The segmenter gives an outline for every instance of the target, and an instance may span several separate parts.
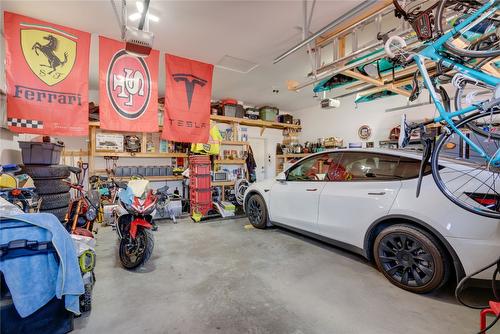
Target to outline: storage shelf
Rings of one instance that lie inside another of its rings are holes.
[[[237,123],[242,125],[258,127],[279,129],[283,129],[287,128],[294,129],[301,129],[300,125],[291,124],[258,120],[247,119],[243,118],[232,117],[217,115],[210,115],[210,119],[217,122],[226,123]],[[94,121],[88,123],[92,127],[100,127],[100,122]],[[163,126],[159,126],[160,130]],[[120,132],[119,130],[115,132]]]
[[[183,158],[187,158],[189,156],[185,153],[180,153],[172,152],[174,153],[150,152],[145,152],[147,153],[139,152],[135,153],[125,152],[107,152],[97,151],[94,155],[99,157],[108,156],[126,157],[135,158],[175,158],[179,157]]]
[[[277,158],[286,158],[284,159],[291,158],[300,158],[305,157],[313,153],[302,153],[300,154],[290,154],[276,155]]]
[[[248,145],[248,142],[244,141],[227,141],[223,140],[222,142],[221,140],[221,145],[227,145],[240,146],[244,146]]]
[[[211,186],[233,186],[235,185],[235,181],[234,180],[232,181],[213,181],[211,182]]]
[[[255,120],[240,118],[224,116],[216,115],[211,115],[210,118],[215,121],[223,123],[237,123],[242,125],[258,127],[266,128],[283,129],[287,128],[294,129],[301,129],[300,125],[289,124],[285,123],[272,122],[260,120]]]
[[[182,175],[173,175],[169,176],[144,176],[144,178],[150,181],[180,181],[184,178],[183,177]],[[113,178],[120,180],[130,180],[131,177],[123,176],[116,176]]]
[[[217,164],[229,164],[227,165],[245,164],[246,162],[246,160],[232,159],[223,159],[219,160],[214,160],[214,163]]]

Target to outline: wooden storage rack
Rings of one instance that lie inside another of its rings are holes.
[[[141,152],[134,153],[126,152],[106,152],[96,151],[96,134],[100,126],[100,122],[89,122],[90,129],[89,134],[90,140],[88,153],[89,169],[89,174],[100,173],[105,173],[105,170],[100,170],[95,168],[95,158],[107,156],[114,156],[126,158],[186,158],[189,156],[185,153],[146,152],[147,133],[142,133]],[[262,135],[266,129],[286,129],[301,130],[301,125],[264,121],[216,115],[211,115],[210,118],[213,122],[218,123],[230,124],[233,128],[233,136],[237,136],[237,126],[242,125],[252,127],[261,127],[260,135]],[[245,160],[237,159],[216,159],[213,165],[241,165],[245,166]],[[147,178],[152,181],[161,181],[182,180],[182,176],[148,176]],[[245,150],[248,143],[244,141],[230,140],[222,140],[220,146],[242,146]],[[229,181],[217,182],[213,182],[214,186],[230,187],[234,185],[234,181]]]
[[[276,155],[276,174],[278,174],[284,170],[284,169],[278,167],[280,164],[281,159],[283,163],[283,166],[285,166],[285,164],[291,160],[300,159],[309,155],[313,153],[301,153],[299,154],[288,154]]]
[[[132,153],[130,152],[108,152],[96,151],[96,134],[100,126],[100,122],[89,122],[90,129],[89,133],[90,139],[88,156],[89,168],[89,175],[98,174],[105,174],[107,170],[97,169],[95,167],[95,158],[99,157],[112,156],[127,158],[186,158],[189,156],[185,153],[171,152],[146,152],[147,136],[148,133],[142,133],[141,152]],[[144,176],[151,181],[180,181],[183,177],[180,175],[171,175],[167,176]],[[125,180],[131,178],[124,176],[119,178]],[[120,133],[120,131],[108,131],[111,132],[115,132]]]

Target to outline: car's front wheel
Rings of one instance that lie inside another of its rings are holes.
[[[264,229],[268,226],[268,215],[266,205],[264,200],[261,196],[257,194],[253,194],[247,201],[246,206],[246,212],[248,216],[250,222],[255,228]]]
[[[381,231],[377,236],[374,243],[374,257],[377,267],[390,282],[399,287],[412,292],[419,293],[427,293],[445,284],[448,278],[449,266],[443,249],[433,236],[424,231],[408,225],[399,224],[390,226]]]

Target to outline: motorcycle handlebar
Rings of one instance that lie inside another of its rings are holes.
[[[120,181],[113,181],[114,183],[118,188],[125,189],[127,188],[127,183]]]

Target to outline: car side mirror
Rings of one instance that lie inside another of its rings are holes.
[[[285,172],[282,172],[278,174],[275,179],[277,180],[275,181],[284,182],[286,181],[286,176]]]

